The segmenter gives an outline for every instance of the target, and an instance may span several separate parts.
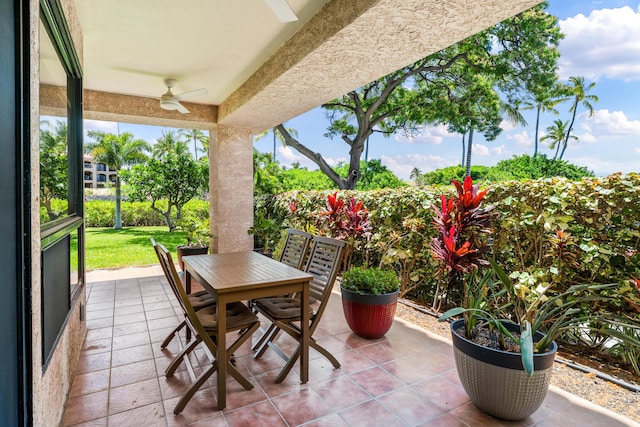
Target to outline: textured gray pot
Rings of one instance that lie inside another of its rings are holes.
[[[497,350],[478,345],[458,334],[456,330],[464,325],[463,320],[457,320],[451,323],[451,328],[456,366],[460,380],[467,394],[475,405],[488,414],[507,420],[518,420],[526,418],[537,410],[541,405],[546,395],[551,377],[557,344],[553,342],[547,352],[534,355],[534,361],[535,371],[530,378],[523,370],[520,354]],[[514,324],[505,322],[505,326],[510,330],[519,332],[519,327]]]

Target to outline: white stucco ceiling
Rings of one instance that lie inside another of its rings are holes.
[[[295,22],[281,23],[262,0],[76,0],[76,6],[83,36],[84,52],[84,87],[91,90],[148,97],[158,97],[167,90],[162,80],[169,77],[178,80],[172,92],[177,93],[205,88],[209,91],[207,95],[189,99],[191,102],[217,105],[221,103],[327,2],[327,0],[287,0],[298,18]]]

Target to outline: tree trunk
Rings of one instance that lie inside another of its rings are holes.
[[[472,152],[473,134],[474,130],[470,128],[468,137],[467,148],[466,169],[465,176],[471,176],[470,171],[471,173],[471,160]]]
[[[193,137],[194,147],[194,154],[196,162],[198,160],[197,147],[197,140],[195,136]]]
[[[115,222],[114,229],[118,230],[122,230],[121,211],[121,185],[120,176],[116,174],[116,201],[115,218]]]
[[[534,147],[534,153],[533,157],[536,158],[538,153],[538,143],[539,143],[538,139],[539,135],[539,122],[541,110],[541,104],[539,103],[538,102],[537,107],[536,124],[535,128]]]
[[[462,136],[462,148],[461,163],[461,167],[465,167],[465,158],[466,154],[465,145],[465,139],[466,133],[463,133]]]
[[[562,158],[567,147],[569,138],[574,124],[576,115],[578,103],[577,99],[574,105],[572,118],[563,143],[563,148],[560,154],[559,160],[562,160]]]
[[[556,144],[556,151],[554,156],[554,160],[557,160],[558,158],[559,151],[561,143],[561,141],[557,141]]]

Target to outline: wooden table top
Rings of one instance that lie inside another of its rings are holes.
[[[218,293],[237,291],[249,288],[255,289],[257,288],[312,280],[312,275],[265,256],[252,251],[245,252],[188,256],[183,258],[185,268],[201,282],[205,282]]]

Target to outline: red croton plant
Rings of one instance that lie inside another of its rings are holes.
[[[371,224],[369,218],[369,213],[362,202],[358,201],[354,198],[350,198],[346,202],[338,197],[337,192],[327,195],[326,211],[321,211],[318,215],[317,224],[321,230],[325,229],[330,237],[342,240],[346,240],[349,244],[343,265],[343,269],[347,269],[350,264],[351,258],[354,250],[358,249],[363,239],[368,238],[371,234]]]
[[[440,265],[440,273],[444,274],[446,286],[442,286],[442,281],[438,281],[438,286],[434,299],[433,308],[438,311],[443,304],[446,306],[452,294],[463,294],[463,275],[484,266],[488,266],[489,262],[482,257],[488,248],[487,243],[479,236],[491,233],[491,208],[481,208],[482,202],[486,195],[488,190],[480,191],[478,185],[473,186],[472,177],[466,177],[463,184],[455,180],[452,181],[457,191],[457,195],[449,199],[445,195],[441,195],[440,206],[433,204],[433,223],[437,231],[437,236],[432,239],[430,246],[430,251]]]

